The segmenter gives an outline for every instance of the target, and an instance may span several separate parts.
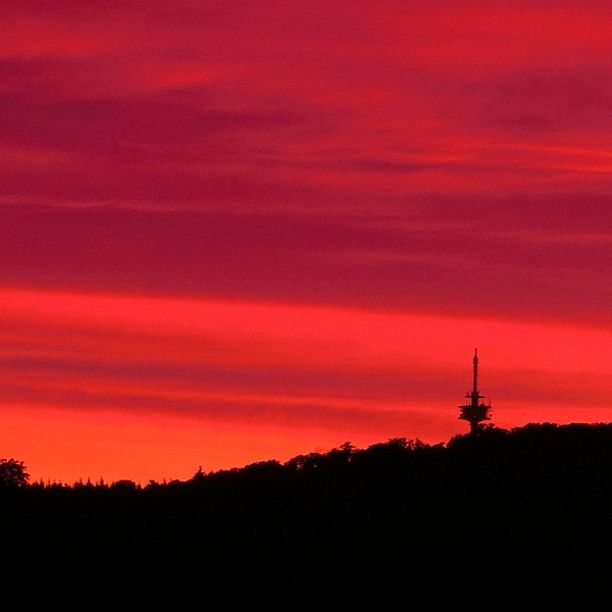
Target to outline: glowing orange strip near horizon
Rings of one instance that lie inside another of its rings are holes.
[[[27,462],[34,477],[63,479],[128,477],[145,482],[150,478],[188,477],[201,463],[208,470],[268,458],[285,459],[295,454],[328,448],[348,439],[361,446],[396,435],[439,441],[465,429],[456,420],[455,407],[469,383],[470,354],[477,343],[482,355],[482,391],[493,396],[495,422],[506,427],[530,421],[609,420],[612,395],[607,383],[612,372],[612,333],[606,329],[557,323],[437,316],[424,313],[220,299],[193,299],[35,291],[8,288],[0,289],[0,347],[2,410],[0,414],[0,442],[3,456],[15,455]]]

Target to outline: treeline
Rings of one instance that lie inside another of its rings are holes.
[[[196,491],[213,493],[215,489],[245,491],[260,490],[268,482],[275,488],[288,485],[325,487],[325,483],[334,483],[333,491],[337,493],[368,483],[388,483],[397,479],[412,487],[452,490],[472,484],[482,491],[502,487],[514,492],[536,483],[539,490],[543,486],[552,491],[557,486],[566,491],[571,483],[586,490],[597,489],[606,483],[604,476],[612,467],[612,424],[584,424],[558,425],[547,423],[529,425],[509,430],[488,426],[478,436],[463,435],[454,437],[446,444],[429,445],[417,439],[395,438],[360,450],[348,442],[326,453],[311,453],[297,456],[284,463],[273,460],[257,462],[243,467],[206,473],[200,466],[189,480],[151,481],[143,486],[127,479],[112,482],[80,480],[72,484],[47,481],[31,482],[25,463],[15,459],[0,459],[0,491],[5,495],[16,489],[49,496],[74,493],[85,496],[94,491],[110,496],[132,494],[150,496]],[[503,479],[490,477],[503,475]]]
[[[348,443],[329,452],[300,455],[287,462],[265,461],[237,469],[206,473],[199,469],[191,479],[139,486],[131,482],[58,484],[5,482],[0,491],[0,537],[3,544],[4,573],[15,571],[38,575],[42,568],[53,568],[73,578],[97,575],[112,580],[135,579],[173,584],[195,577],[213,591],[273,583],[311,595],[319,589],[345,589],[376,585],[390,593],[393,589],[417,589],[436,575],[446,589],[465,590],[470,584],[498,584],[506,593],[525,594],[585,575],[595,582],[607,576],[612,555],[612,424],[557,426],[545,423],[507,431],[490,427],[477,436],[457,436],[442,446],[399,438],[358,450]]]

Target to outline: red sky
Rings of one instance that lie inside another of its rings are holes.
[[[469,385],[472,347],[481,349],[482,391],[492,397],[495,423],[508,427],[531,421],[609,421],[612,417],[612,210],[612,7],[609,2],[389,2],[98,1],[9,1],[2,4],[0,72],[0,456],[23,458],[35,478],[71,480],[78,478],[187,478],[202,464],[206,470],[331,448],[349,440],[360,446],[402,435],[437,442],[466,429],[455,409]]]

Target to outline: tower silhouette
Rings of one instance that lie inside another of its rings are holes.
[[[476,434],[481,428],[480,423],[490,419],[491,407],[490,403],[488,404],[480,403],[485,397],[479,394],[478,385],[478,365],[479,361],[478,356],[477,349],[475,349],[473,360],[473,384],[472,391],[467,393],[465,398],[470,400],[470,403],[459,406],[460,412],[459,419],[468,421],[470,424],[470,434]]]

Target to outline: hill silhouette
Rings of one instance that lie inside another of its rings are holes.
[[[196,580],[209,593],[244,588],[248,585],[288,588],[306,598],[333,588],[339,593],[365,588],[378,589],[380,596],[395,590],[415,592],[433,578],[443,592],[457,593],[494,586],[506,600],[576,582],[579,575],[590,585],[587,596],[610,569],[612,522],[612,424],[560,426],[540,423],[507,431],[488,427],[477,435],[460,436],[438,446],[400,438],[359,450],[347,443],[327,453],[300,455],[283,464],[273,460],[207,474],[199,469],[191,480],[138,486],[129,481],[72,484],[6,484],[0,487],[0,525],[2,576],[37,576],[54,571],[72,580],[128,581],[132,583],[180,585]]]

